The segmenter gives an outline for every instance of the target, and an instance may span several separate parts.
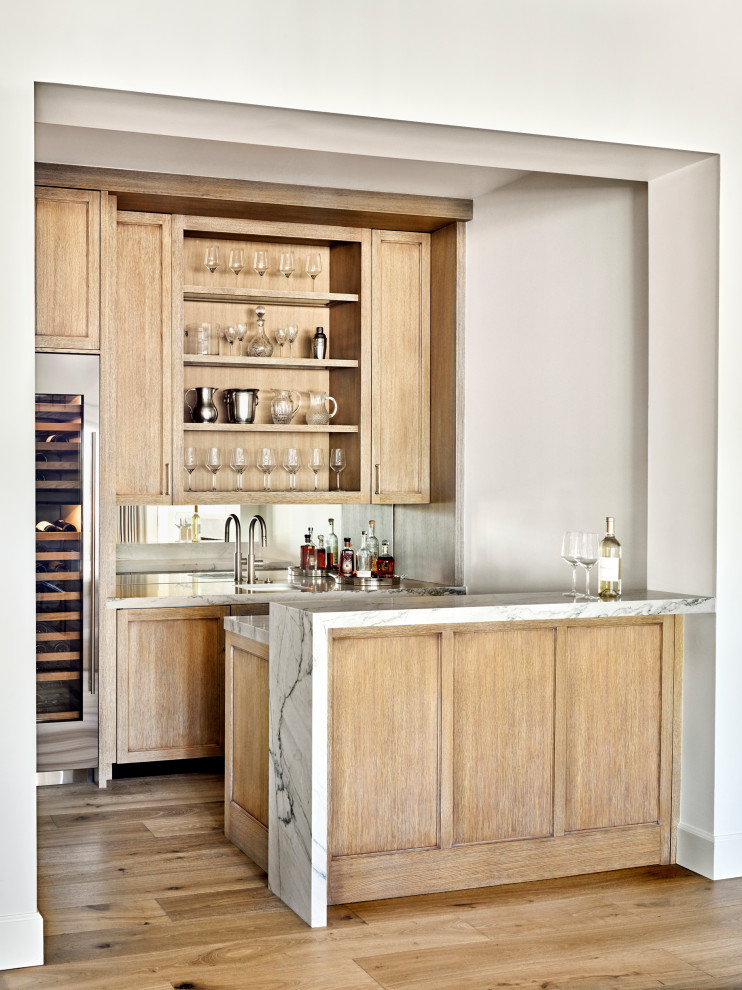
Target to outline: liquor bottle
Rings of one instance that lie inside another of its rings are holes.
[[[390,554],[388,541],[383,540],[381,544],[381,553],[377,560],[377,572],[379,578],[390,578],[394,576],[394,557]]]
[[[371,570],[371,553],[367,544],[367,536],[365,531],[362,531],[362,543],[356,555],[356,576],[363,578],[370,578],[372,573]]]
[[[300,550],[300,568],[303,570],[314,570],[316,566],[316,549],[314,544],[311,539],[311,533],[305,534],[305,541]]]
[[[316,550],[316,568],[321,571],[325,571],[327,563],[327,556],[324,544],[324,537],[322,534],[318,534],[318,544]]]
[[[377,577],[377,567],[376,562],[379,555],[379,542],[375,534],[375,520],[369,520],[369,535],[368,533],[366,544],[371,554],[371,577]]]
[[[192,542],[201,542],[201,518],[198,512],[198,506],[195,504],[191,523],[192,525]]]
[[[606,517],[606,533],[600,544],[600,555],[598,564],[599,570],[599,597],[606,599],[620,598],[621,593],[621,561],[622,553],[621,546],[614,533],[614,517]]]
[[[339,571],[342,577],[351,577],[355,576],[355,556],[350,537],[344,537],[344,547],[340,554],[339,565]]]
[[[337,570],[339,562],[338,547],[338,539],[334,531],[334,519],[329,517],[328,521],[330,526],[330,533],[327,538],[327,570]]]

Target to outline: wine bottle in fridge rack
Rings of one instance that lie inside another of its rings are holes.
[[[600,544],[600,555],[598,563],[599,571],[599,594],[601,598],[608,599],[618,598],[621,594],[621,564],[622,552],[621,545],[614,535],[614,517],[606,517],[606,533]]]

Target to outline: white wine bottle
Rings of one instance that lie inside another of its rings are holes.
[[[614,517],[606,517],[606,533],[600,544],[599,569],[599,596],[604,599],[613,599],[621,596],[621,564],[622,552],[621,545],[614,535]]]

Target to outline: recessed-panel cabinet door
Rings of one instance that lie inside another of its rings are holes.
[[[100,307],[100,191],[37,187],[35,224],[36,344],[38,348],[61,350],[96,350],[99,346]]]
[[[171,331],[171,220],[168,215],[120,213],[116,216],[110,330],[111,359],[106,378],[108,387],[114,392],[115,440],[111,448],[115,459],[115,487],[118,501],[142,504],[166,504],[172,501]]]
[[[124,763],[216,756],[223,754],[224,616],[229,614],[228,606],[120,610],[118,614],[117,673],[117,762]]]
[[[430,235],[405,232],[374,231],[372,245],[372,353],[372,423],[373,501],[379,503],[423,503],[430,501]]]

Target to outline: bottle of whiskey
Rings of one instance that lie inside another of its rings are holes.
[[[327,556],[324,544],[324,537],[322,534],[318,534],[318,544],[316,548],[316,568],[320,571],[325,571],[327,564]]]
[[[369,535],[368,533],[366,544],[371,554],[371,576],[375,578],[377,575],[377,569],[376,562],[379,555],[379,542],[375,534],[375,521],[370,519],[369,524]]]
[[[372,574],[371,567],[371,554],[367,542],[367,536],[365,531],[362,531],[362,543],[356,555],[356,576],[362,578],[371,578]]]
[[[201,542],[201,520],[197,504],[194,507],[194,512],[192,518],[192,542]]]
[[[306,533],[304,543],[300,549],[300,568],[303,570],[314,570],[316,566],[316,549],[311,539],[311,533]]]
[[[345,536],[343,549],[340,554],[339,565],[339,572],[342,577],[351,577],[355,576],[355,555],[352,545],[351,538]]]
[[[621,596],[621,561],[622,553],[621,546],[614,533],[614,517],[606,517],[606,533],[600,544],[600,554],[598,564],[599,596],[604,599],[614,599]]]
[[[338,539],[334,531],[334,519],[329,517],[328,521],[330,526],[330,533],[327,537],[326,549],[327,553],[327,570],[338,570],[339,561],[338,552]]]
[[[377,572],[379,578],[390,578],[394,577],[394,557],[390,554],[388,541],[383,540],[381,544],[381,553],[377,560]]]

